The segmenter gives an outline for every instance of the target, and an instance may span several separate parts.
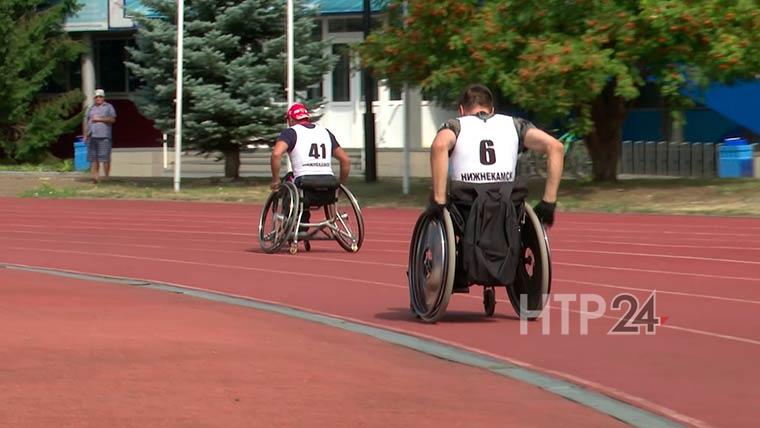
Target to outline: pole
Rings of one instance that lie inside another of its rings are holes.
[[[362,74],[364,84],[365,94],[364,132],[365,140],[365,151],[366,155],[365,160],[365,182],[377,182],[376,163],[375,119],[372,109],[373,107],[373,80],[369,70],[365,68]],[[364,0],[363,5],[363,17],[364,39],[368,38],[371,28],[371,11],[370,0]]]
[[[168,151],[167,134],[163,133],[162,143],[163,165],[163,169],[167,169],[168,167]]]
[[[403,167],[402,188],[402,192],[404,195],[408,195],[410,191],[410,148],[412,136],[411,133],[411,92],[408,84],[404,84],[403,88],[404,108],[404,127],[403,150]]]
[[[287,100],[288,108],[293,104],[294,100],[294,54],[293,50],[294,48],[294,32],[293,27],[294,23],[293,10],[293,0],[287,0]]]
[[[175,158],[174,181],[174,191],[179,193],[180,189],[181,166],[182,126],[183,86],[183,45],[184,23],[184,0],[178,0],[177,23],[177,56],[176,65],[177,69],[176,76],[175,118]]]
[[[287,99],[287,104],[286,108],[290,108],[294,102],[295,97],[294,84],[294,21],[293,0],[287,0],[286,12],[287,18],[286,33],[287,67],[287,83],[286,87]],[[289,156],[285,156],[286,166],[286,171],[288,172],[292,171],[292,167]],[[287,125],[287,117],[286,119],[286,127]]]
[[[402,188],[402,192],[404,195],[408,195],[410,191],[410,154],[409,150],[412,136],[411,133],[411,92],[408,84],[406,82],[403,86],[404,125],[403,154],[403,167]],[[405,1],[403,5],[403,13],[405,17],[408,12],[408,2]]]

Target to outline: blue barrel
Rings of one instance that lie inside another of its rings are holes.
[[[77,171],[86,171],[90,169],[90,163],[87,158],[87,146],[84,141],[82,136],[77,136],[74,142],[74,169]]]
[[[718,176],[722,178],[749,177],[753,177],[753,158],[752,147],[748,144],[746,140],[739,138],[729,138],[724,140],[724,144],[719,147],[718,152]]]

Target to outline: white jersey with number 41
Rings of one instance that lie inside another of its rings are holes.
[[[297,136],[295,145],[289,153],[293,171],[294,177],[299,177],[305,175],[332,175],[333,171],[331,166],[333,145],[329,132],[326,128],[316,125],[310,128],[300,125],[296,125],[292,127]]]

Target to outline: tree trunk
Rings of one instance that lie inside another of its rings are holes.
[[[592,169],[594,182],[608,182],[617,180],[617,167],[621,149],[622,129],[626,113],[624,98],[614,95],[615,85],[610,83],[593,103],[591,112],[594,129],[587,139],[588,151],[593,163]]]
[[[224,157],[225,161],[225,178],[238,179],[239,175],[241,161],[240,160],[240,147],[236,145],[227,148],[223,150]]]

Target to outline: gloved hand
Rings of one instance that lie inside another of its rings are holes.
[[[534,207],[534,211],[539,220],[544,224],[548,226],[552,226],[554,222],[554,214],[556,206],[556,202],[554,203],[550,203],[542,200]]]
[[[440,204],[431,199],[427,207],[424,212],[424,214],[433,217],[437,218],[442,214],[443,210],[446,206],[446,204]]]

